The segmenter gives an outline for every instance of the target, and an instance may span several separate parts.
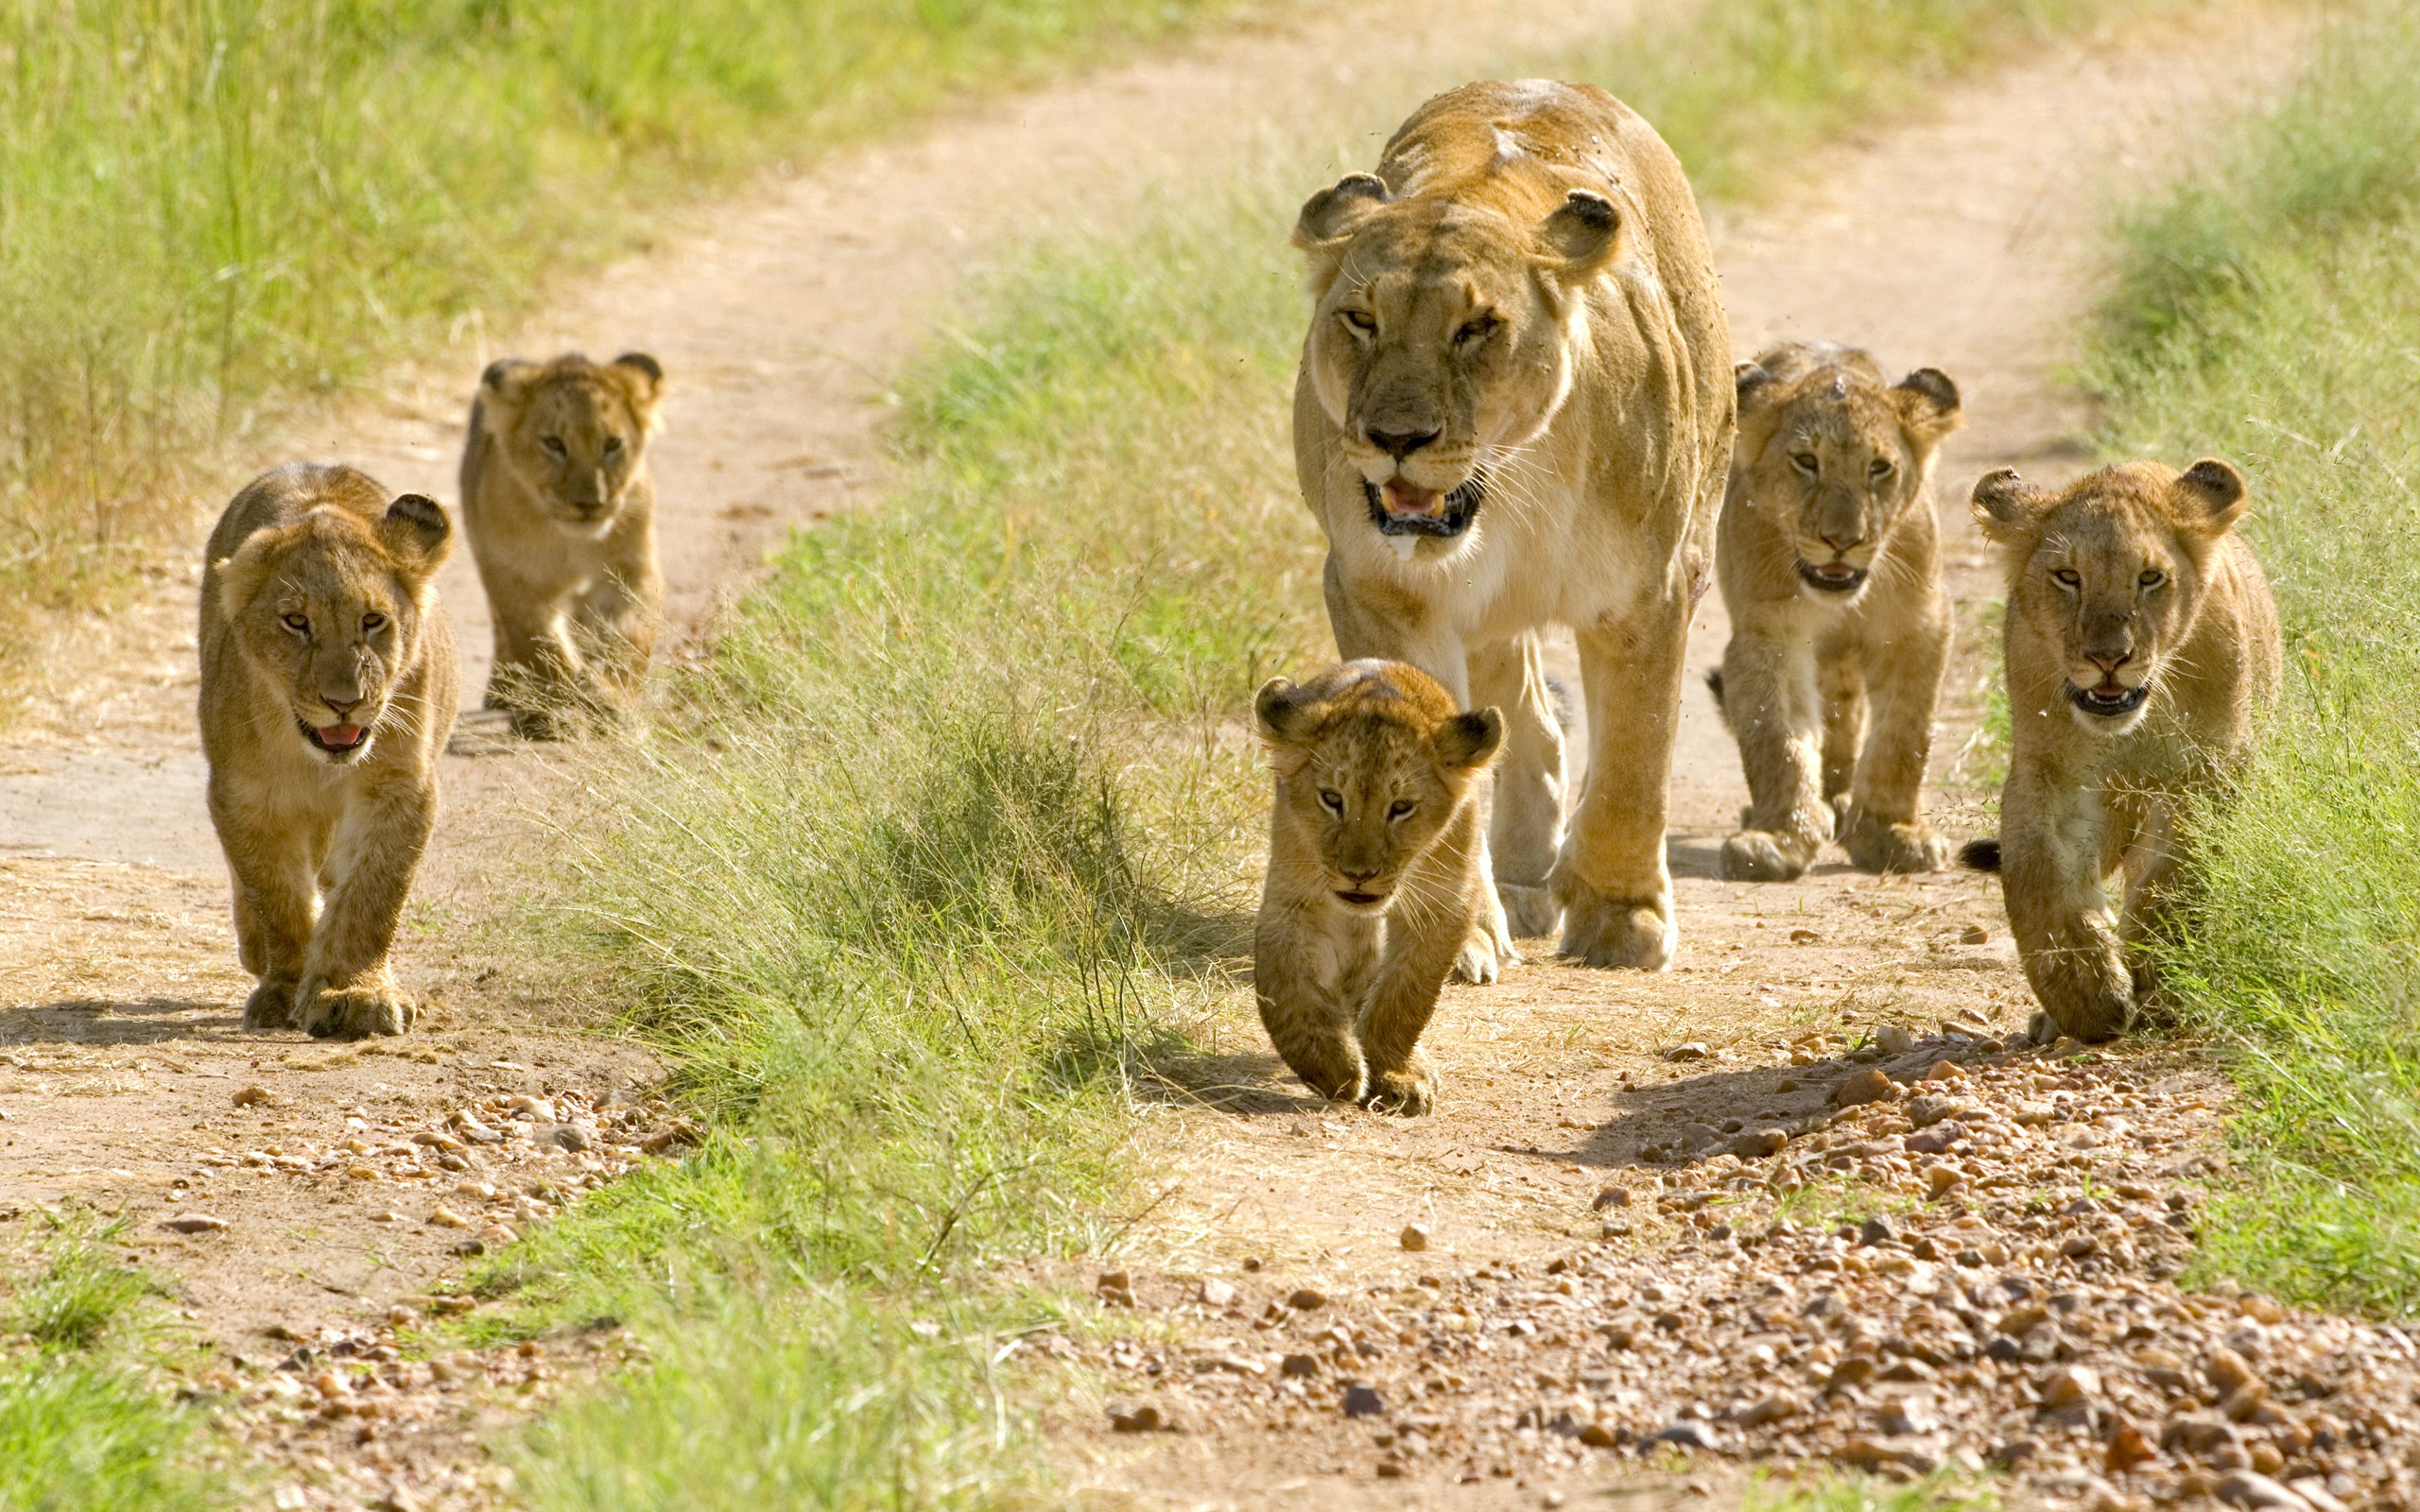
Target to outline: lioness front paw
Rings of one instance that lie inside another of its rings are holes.
[[[1660,971],[1668,969],[1677,945],[1677,932],[1668,900],[1613,899],[1585,893],[1565,898],[1561,952],[1590,966]]]
[[[1516,938],[1550,937],[1561,925],[1562,909],[1553,901],[1550,890],[1545,885],[1497,882],[1496,889],[1510,934]]]
[[[246,1001],[241,1026],[247,1030],[263,1030],[293,1027],[295,1021],[294,1010],[296,984],[290,981],[264,981],[258,984]]]
[[[1719,872],[1723,881],[1783,882],[1795,880],[1803,874],[1814,857],[1817,842],[1777,832],[1744,829],[1724,841],[1719,863]]]
[[[316,1038],[357,1039],[372,1035],[397,1036],[406,1032],[415,1015],[412,1001],[389,983],[368,983],[341,988],[325,988],[298,993],[300,1026]]]
[[[1950,841],[1920,823],[1893,824],[1852,804],[1843,811],[1841,840],[1853,864],[1862,870],[1877,873],[1919,873],[1939,870],[1947,865],[1952,851]]]
[[[1373,1111],[1402,1116],[1421,1116],[1431,1112],[1435,1106],[1435,1077],[1424,1058],[1416,1056],[1406,1067],[1373,1074],[1364,1105]]]

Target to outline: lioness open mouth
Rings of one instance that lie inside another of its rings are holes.
[[[318,728],[298,720],[299,726],[309,742],[324,752],[340,757],[349,756],[358,751],[366,742],[369,733],[365,726],[340,725]]]
[[[1800,558],[1796,563],[1798,574],[1806,584],[1823,592],[1847,593],[1861,588],[1869,572],[1839,561],[1818,565]]]
[[[1353,906],[1359,907],[1368,907],[1383,902],[1383,895],[1373,893],[1356,891],[1339,890],[1334,895],[1340,900]]]
[[[2087,713],[2102,717],[2117,717],[2131,713],[2139,709],[2148,698],[2148,685],[2129,688],[2111,682],[2105,682],[2088,690],[2068,683],[2068,695],[2074,706]]]
[[[1448,493],[1420,489],[1400,478],[1392,479],[1382,487],[1364,479],[1363,488],[1372,522],[1383,535],[1426,535],[1443,538],[1457,537],[1468,528],[1486,494],[1485,473],[1477,472]]]

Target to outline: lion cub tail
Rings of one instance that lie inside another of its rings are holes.
[[[2001,846],[1999,838],[1996,835],[1978,837],[1968,841],[1959,849],[1958,859],[1962,867],[1978,872],[1998,872],[2001,868]]]

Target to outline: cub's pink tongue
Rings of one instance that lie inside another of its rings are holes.
[[[351,725],[339,725],[319,729],[317,732],[321,742],[327,746],[339,748],[352,747],[359,743],[363,735],[363,728]]]
[[[1390,513],[1398,517],[1426,517],[1438,515],[1443,509],[1443,495],[1438,491],[1419,488],[1396,478],[1388,482],[1383,490],[1386,507]]]

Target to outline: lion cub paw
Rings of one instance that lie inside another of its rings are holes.
[[[1725,881],[1783,882],[1799,879],[1813,859],[1815,845],[1801,838],[1777,832],[1743,830],[1724,841],[1719,864],[1720,876]]]
[[[357,1039],[372,1035],[397,1036],[406,1032],[414,1019],[414,1006],[410,999],[390,984],[373,983],[342,988],[323,988],[299,995],[306,1001],[299,1015],[301,1027],[316,1038]]]
[[[294,1009],[296,984],[291,981],[263,981],[257,985],[247,1000],[243,1013],[242,1027],[247,1030],[262,1030],[292,1027],[295,1023]]]
[[[1501,950],[1492,933],[1482,925],[1469,936],[1456,958],[1453,970],[1454,980],[1470,985],[1489,985],[1497,982],[1505,966],[1518,963],[1520,957],[1508,948]]]
[[[1566,901],[1561,952],[1592,967],[1634,969],[1658,972],[1668,968],[1677,945],[1677,928],[1670,917],[1668,904],[1582,896]]]
[[[1920,823],[1893,825],[1852,805],[1844,811],[1841,839],[1854,865],[1864,871],[1879,873],[1923,873],[1941,869],[1948,864],[1953,848],[1947,839]]]
[[[1425,1115],[1434,1110],[1436,1092],[1435,1076],[1424,1058],[1416,1055],[1404,1068],[1374,1073],[1363,1104],[1373,1111],[1409,1117]]]

